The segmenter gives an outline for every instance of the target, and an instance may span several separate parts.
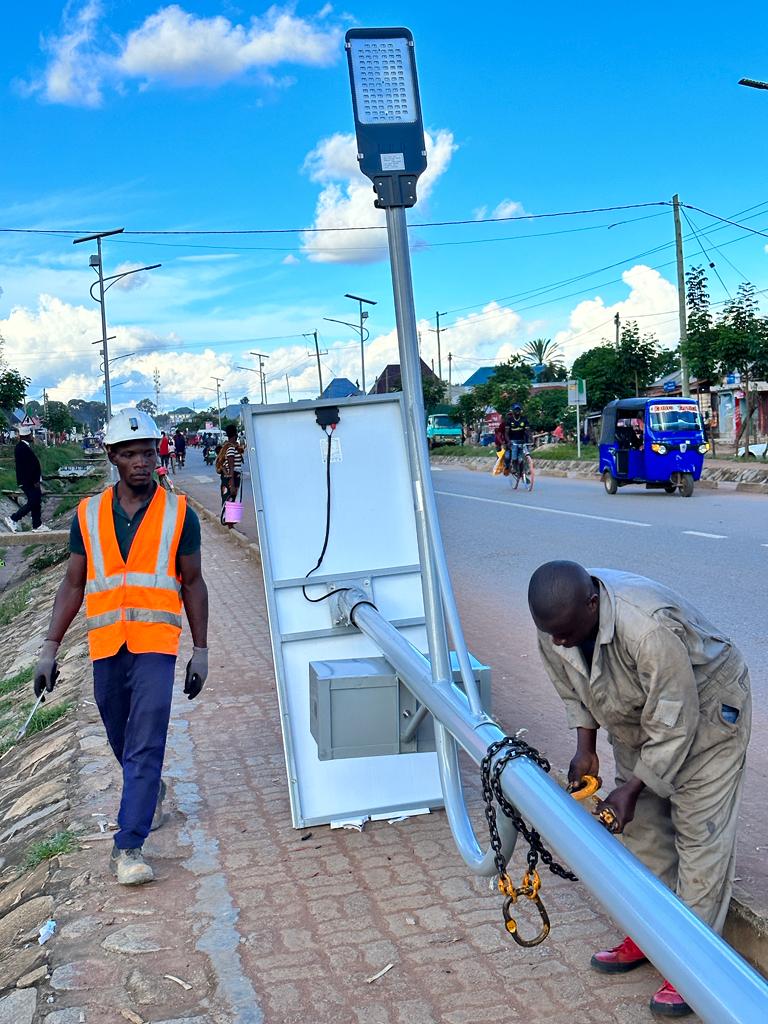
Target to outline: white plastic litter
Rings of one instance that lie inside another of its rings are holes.
[[[41,945],[45,944],[55,933],[56,929],[56,922],[50,918],[40,929],[39,932],[38,943]]]

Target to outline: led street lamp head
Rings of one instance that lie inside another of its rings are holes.
[[[404,28],[349,29],[345,39],[353,101],[360,170],[373,181],[377,207],[410,207],[416,203],[416,181],[426,168],[426,154],[412,33]]]

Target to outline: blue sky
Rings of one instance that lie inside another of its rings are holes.
[[[351,25],[407,24],[414,32],[430,158],[410,223],[462,220],[470,224],[411,228],[415,290],[424,357],[435,360],[434,313],[444,311],[443,376],[452,351],[454,384],[480,366],[505,358],[535,336],[557,337],[568,360],[608,336],[616,310],[673,346],[676,340],[672,213],[665,205],[570,217],[489,222],[483,219],[668,201],[676,191],[686,203],[768,232],[767,148],[768,93],[738,87],[740,76],[768,79],[768,11],[762,2],[743,3],[736,12],[719,4],[647,3],[637,10],[601,3],[578,7],[555,0],[544,8],[491,1],[471,11],[457,3],[266,4],[203,0],[167,5],[141,0],[38,0],[6,11],[0,131],[4,156],[0,182],[0,228],[151,231],[202,231],[372,225],[381,223],[368,182],[357,173],[343,33]],[[230,400],[259,393],[251,349],[266,353],[270,401],[286,398],[285,373],[295,397],[312,397],[317,373],[306,331],[320,330],[325,376],[361,377],[355,331],[322,321],[325,316],[354,321],[357,309],[344,292],[373,298],[366,358],[367,382],[397,355],[388,260],[382,231],[344,233],[241,235],[129,235],[105,242],[106,273],[162,262],[162,269],[130,277],[109,291],[107,304],[113,356],[127,356],[112,367],[115,406],[153,394],[153,371],[160,372],[162,407],[211,404],[213,376],[221,377]],[[0,321],[5,361],[31,376],[33,398],[45,387],[56,398],[100,397],[98,311],[90,299],[89,245],[72,247],[72,235],[0,233]],[[744,276],[768,290],[768,240],[688,210],[686,263],[713,262],[711,297],[724,302]]]

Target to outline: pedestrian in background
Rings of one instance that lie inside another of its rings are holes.
[[[161,465],[167,469],[169,465],[169,452],[170,450],[169,439],[164,430],[162,431],[157,449],[160,459]]]
[[[50,528],[42,524],[41,512],[42,508],[42,499],[41,482],[42,476],[41,465],[33,449],[34,435],[31,427],[21,426],[18,429],[19,439],[14,450],[15,467],[17,483],[25,495],[26,503],[10,516],[4,517],[5,525],[13,532],[17,532],[17,525],[26,515],[31,514],[33,533],[50,532]]]
[[[193,653],[186,667],[184,690],[190,700],[198,696],[208,675],[207,625],[209,600],[201,569],[199,520],[184,498],[159,487],[153,478],[161,434],[152,418],[138,409],[125,409],[110,420],[105,438],[108,458],[119,474],[118,484],[81,502],[70,532],[70,555],[66,573],[57,593],[45,641],[34,674],[34,695],[53,690],[57,674],[56,657],[61,641],[84,601],[90,653],[93,663],[95,699],[113,752],[122,768],[123,785],[110,866],[120,885],[135,885],[154,880],[154,872],[141,853],[147,834],[163,822],[162,806],[166,788],[161,776],[184,607],[192,636]]]
[[[174,438],[174,442],[177,464],[183,468],[185,461],[186,439],[184,433],[179,429],[177,429]]]
[[[611,569],[588,570],[571,561],[553,561],[540,566],[530,579],[528,598],[544,666],[565,706],[568,725],[577,731],[577,751],[569,766],[569,782],[577,784],[587,775],[598,776],[597,730],[606,728],[616,763],[616,786],[598,807],[611,809],[626,846],[706,924],[721,933],[733,889],[737,820],[751,720],[750,674],[736,645],[690,603],[657,581]],[[616,947],[593,954],[591,967],[607,975],[629,972],[647,961],[644,953],[629,936]],[[659,1016],[686,1016],[693,1011],[667,980],[650,1000],[650,1011]]]
[[[225,429],[227,439],[222,446],[217,456],[216,467],[220,475],[222,504],[221,519],[224,523],[224,506],[227,501],[237,501],[242,478],[243,462],[243,448],[238,442],[237,427],[233,424],[228,424]],[[232,524],[228,524],[231,528]]]

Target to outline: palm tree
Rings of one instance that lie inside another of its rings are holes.
[[[551,339],[543,338],[536,338],[526,344],[522,351],[523,355],[535,364],[561,363],[562,359],[562,353],[558,344]]]

